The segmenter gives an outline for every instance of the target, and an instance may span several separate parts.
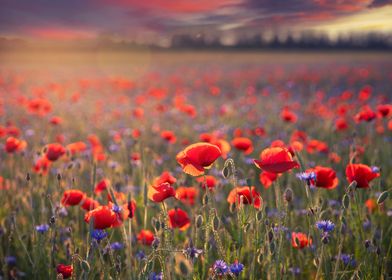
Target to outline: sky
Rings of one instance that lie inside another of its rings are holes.
[[[90,39],[108,36],[113,39],[142,41],[155,40],[165,40],[174,34],[190,33],[194,35],[198,33],[230,37],[248,33],[289,32],[301,32],[309,30],[323,32],[331,36],[348,33],[379,32],[387,33],[392,32],[392,0],[0,0],[0,36],[4,37],[55,40],[61,41],[65,40]]]

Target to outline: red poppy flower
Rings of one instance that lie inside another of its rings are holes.
[[[168,184],[172,185],[177,181],[175,177],[173,177],[171,173],[167,171],[164,171],[159,177],[154,180],[154,185],[159,185],[163,183],[170,183]]]
[[[183,203],[188,205],[193,206],[195,202],[195,198],[196,198],[198,194],[198,190],[196,188],[192,187],[179,187],[176,191],[176,198],[183,202]]]
[[[173,131],[165,130],[161,132],[161,138],[172,144],[174,144],[176,141],[176,137]]]
[[[53,143],[47,145],[45,154],[48,160],[53,161],[55,161],[65,154],[66,150],[61,144],[57,143]]]
[[[342,131],[348,129],[348,124],[346,120],[347,119],[341,118],[340,118],[335,121],[335,129],[338,131]]]
[[[129,219],[133,218],[136,210],[136,203],[133,199],[126,204],[128,205],[126,205],[129,212],[128,218],[131,218]]]
[[[63,194],[63,196],[61,200],[61,204],[65,206],[74,206],[80,204],[80,203],[86,196],[87,195],[83,192],[79,190],[73,189],[69,190],[66,190]]]
[[[365,205],[368,210],[369,213],[372,213],[377,210],[378,207],[377,202],[375,199],[371,198],[371,199],[366,200]]]
[[[148,190],[148,195],[149,199],[155,202],[161,202],[168,198],[173,197],[175,197],[176,191],[175,193],[175,189],[168,183],[166,182],[156,186],[150,186]]]
[[[33,169],[33,171],[39,174],[45,175],[48,173],[51,162],[44,156],[38,158],[35,162]]]
[[[293,112],[288,109],[283,109],[280,116],[281,116],[282,120],[284,120],[286,122],[295,123],[297,120],[297,115]]]
[[[58,125],[62,123],[62,121],[63,121],[61,117],[57,116],[55,116],[50,119],[50,123],[54,125]]]
[[[307,236],[306,234],[299,232],[292,232],[292,244],[293,248],[300,249],[311,245],[312,243],[312,239]]]
[[[248,138],[244,137],[237,137],[232,140],[232,145],[237,149],[243,152],[244,152],[245,155],[252,153],[253,149],[253,145],[252,141]]]
[[[338,183],[338,178],[336,177],[336,173],[333,169],[328,167],[317,166],[312,169],[307,170],[307,172],[314,172],[316,175],[316,181],[312,182],[314,186],[327,189],[332,189],[337,187]]]
[[[87,145],[83,142],[80,141],[78,142],[71,143],[66,146],[66,149],[70,151],[71,154],[73,155],[77,153],[85,151],[87,149]]]
[[[262,171],[259,176],[260,183],[264,186],[265,189],[268,189],[272,184],[280,175],[280,174],[263,171]]]
[[[97,194],[101,193],[104,189],[105,191],[110,184],[110,181],[107,179],[102,179],[100,182],[99,181],[95,187],[94,192]]]
[[[99,202],[89,197],[86,197],[83,201],[82,206],[81,204],[82,209],[87,210],[85,211],[90,211],[94,209],[95,209],[100,206]]]
[[[154,233],[149,230],[141,230],[137,236],[137,240],[144,245],[150,246],[154,240],[155,238],[153,234]]]
[[[241,200],[243,204],[253,204],[254,207],[258,209],[260,208],[262,202],[260,194],[257,192],[255,187],[254,186],[248,187],[250,186],[245,186],[243,187],[237,187],[231,190],[228,196],[227,201],[231,204],[236,203],[240,203]]]
[[[380,116],[384,118],[389,117],[387,116],[391,115],[392,111],[392,105],[388,104],[382,104],[377,106],[377,110]]]
[[[221,152],[218,146],[208,143],[196,143],[187,147],[182,151],[178,153],[176,157],[177,161],[182,167],[184,172],[190,175],[195,176],[199,176],[204,174],[205,170],[211,167],[215,160],[221,156]]]
[[[327,153],[329,152],[329,148],[327,144],[327,143],[315,139],[311,139],[307,144],[307,146],[306,148],[307,152],[312,154],[313,153],[317,151],[317,152],[322,153]]]
[[[186,230],[190,225],[190,220],[187,213],[181,209],[179,208],[175,208],[177,209],[172,209],[168,211],[169,221],[169,226],[172,228],[178,228],[182,231]]]
[[[119,192],[113,191],[115,198],[117,203],[121,204],[125,202],[126,201],[126,197],[125,193],[121,192]],[[112,199],[111,193],[109,193],[107,194],[108,202],[113,202],[113,197]]]
[[[24,150],[25,149],[27,145],[26,141],[21,140],[14,137],[8,137],[6,140],[5,147],[5,151],[8,153],[12,153]]]
[[[293,159],[288,149],[279,147],[275,147],[271,148],[267,148],[262,151],[261,156],[261,160],[254,160],[256,166],[261,169],[268,172],[275,173],[282,173],[295,168],[299,167],[299,164],[295,161]]]
[[[211,191],[216,186],[217,182],[216,178],[214,176],[210,175],[207,175],[202,177],[196,178],[196,181],[200,183],[200,185],[204,190],[205,188],[206,185]]]
[[[73,272],[73,266],[71,265],[58,264],[56,268],[57,274],[61,274],[63,278],[63,279],[67,279],[71,277]]]
[[[364,164],[348,164],[346,168],[346,176],[347,180],[351,183],[351,182],[356,181],[357,183],[357,188],[368,188],[369,186],[369,182],[376,178],[380,176],[380,174],[378,171],[374,171],[368,166]]]
[[[358,122],[364,121],[369,122],[376,118],[377,116],[376,114],[370,107],[366,106],[357,114],[356,114],[354,118]]]
[[[84,218],[85,222],[90,223],[90,219],[93,218],[93,225],[95,229],[104,229],[109,228],[116,224],[118,218],[115,212],[108,206],[100,206],[86,213]]]

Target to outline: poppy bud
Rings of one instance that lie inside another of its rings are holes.
[[[270,250],[271,254],[274,254],[275,252],[275,247],[276,247],[274,242],[271,242],[270,245]]]
[[[350,201],[349,197],[346,193],[343,197],[342,202],[343,207],[346,209],[348,209]]]
[[[30,181],[31,179],[30,173],[27,173],[26,178],[27,181]]]
[[[292,189],[288,187],[284,192],[283,197],[285,202],[290,203],[292,201],[293,197],[293,193]]]
[[[377,200],[377,204],[379,204],[379,205],[383,203],[388,197],[388,191],[383,191],[385,192],[382,192],[379,196]]]
[[[203,197],[202,203],[204,204],[202,205],[207,205],[208,203],[208,196],[206,193]]]
[[[257,257],[257,262],[260,264],[262,264],[263,259],[263,255],[261,251]]]
[[[196,218],[196,227],[199,228],[203,225],[203,217],[200,215],[199,214]]]
[[[269,242],[272,242],[274,237],[273,231],[271,229],[268,233],[268,236]]]
[[[262,211],[258,211],[256,214],[256,219],[259,221],[261,221],[263,217],[263,215]]]
[[[217,231],[219,229],[220,225],[220,220],[219,218],[215,216],[213,220],[213,227],[214,231]]]

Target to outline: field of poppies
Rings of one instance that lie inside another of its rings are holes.
[[[100,57],[85,63],[76,60],[28,60],[8,61],[0,67],[0,253],[1,279],[352,279],[392,279],[392,203],[390,198],[392,187],[392,61],[386,56],[363,56],[299,54],[245,55],[234,53],[224,55],[208,54],[166,54],[139,59],[114,59],[110,64]]]

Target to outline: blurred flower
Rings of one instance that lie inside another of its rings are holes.
[[[58,264],[56,268],[57,273],[62,275],[63,279],[67,279],[71,277],[73,272],[73,266],[71,265]]]
[[[40,233],[44,233],[48,231],[49,229],[49,225],[47,224],[40,224],[42,225],[38,225],[35,227],[36,231]]]
[[[124,244],[123,244],[119,242],[113,242],[112,244],[111,242],[110,248],[113,250],[120,250],[124,248]]]
[[[162,280],[163,278],[163,273],[161,272],[159,273],[151,272],[148,277],[148,280]]]

